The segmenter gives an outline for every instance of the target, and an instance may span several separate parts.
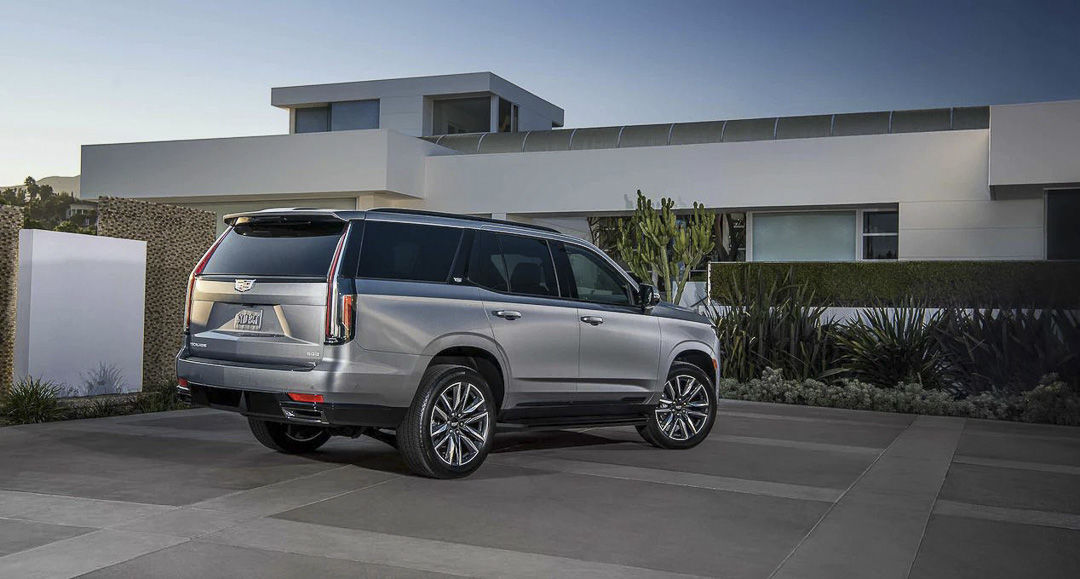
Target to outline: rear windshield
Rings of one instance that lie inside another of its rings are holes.
[[[222,241],[204,268],[203,273],[228,275],[326,277],[337,245],[345,225],[340,222],[307,222],[303,223],[258,223],[237,225]]]
[[[368,221],[365,226],[364,236],[358,268],[358,277],[367,278],[439,282],[446,282],[462,235],[462,229],[450,227],[375,221]]]

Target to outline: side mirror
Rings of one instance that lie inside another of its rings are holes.
[[[661,301],[659,292],[655,286],[648,284],[640,284],[638,291],[639,302],[643,310],[648,310],[656,306]]]

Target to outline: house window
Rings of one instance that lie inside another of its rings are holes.
[[[865,210],[863,214],[862,245],[862,259],[867,260],[894,260],[898,258],[898,211],[885,211]]]
[[[856,218],[855,211],[840,211],[828,212],[756,213],[752,214],[751,229],[752,261],[851,261],[855,260]]]
[[[491,115],[492,105],[490,96],[443,99],[433,101],[433,118],[432,135],[486,132],[491,130]]]
[[[379,117],[380,113],[379,100],[347,101],[330,103],[330,131],[369,129],[379,129]]]
[[[329,128],[330,110],[328,106],[315,107],[296,108],[294,114],[294,133],[326,132]]]
[[[1052,260],[1080,260],[1080,229],[1077,225],[1080,221],[1080,188],[1069,190],[1054,190],[1046,192],[1046,258]]]

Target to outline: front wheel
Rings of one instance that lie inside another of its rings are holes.
[[[657,407],[649,414],[647,424],[638,427],[638,431],[646,441],[660,448],[683,449],[694,447],[707,437],[715,421],[716,407],[715,391],[708,376],[698,367],[688,363],[676,362],[671,368]]]
[[[314,451],[328,441],[331,435],[326,428],[268,421],[249,418],[249,426],[256,439],[265,446],[276,451],[291,454],[301,454]]]

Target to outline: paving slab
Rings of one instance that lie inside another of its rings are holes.
[[[1027,577],[1073,579],[1080,576],[1080,531],[934,514],[930,519],[923,543],[910,575],[911,579],[952,579],[961,578],[986,579]]]
[[[765,575],[825,511],[826,503],[777,498],[575,474],[541,472],[492,464],[465,480],[437,481],[407,477],[274,516],[287,520],[553,556],[689,574],[750,577]]]
[[[0,557],[17,552],[87,533],[92,532],[93,528],[58,525],[29,521],[0,518]]]
[[[1025,469],[1002,468],[956,463],[951,468],[940,495],[942,499],[993,506],[1080,514],[1080,476],[1070,474],[1034,471]]]
[[[0,557],[0,577],[9,577],[23,579],[37,579],[63,577],[73,577],[168,547],[187,540],[171,536],[110,530],[106,529],[95,531],[35,548]]]
[[[876,458],[874,454],[841,453],[776,446],[730,442],[719,444],[703,444],[688,450],[674,451],[656,448],[643,442],[626,442],[618,444],[595,445],[527,452],[539,456],[658,469],[835,489],[846,489],[867,467]],[[497,456],[515,452],[498,452]]]
[[[1080,466],[1080,438],[1068,437],[1057,434],[1046,436],[1043,430],[1019,429],[992,430],[985,428],[978,431],[965,431],[957,452],[961,456],[1055,464],[1074,466]]]
[[[83,575],[83,579],[141,579],[152,577],[159,579],[202,579],[222,576],[226,569],[229,579],[292,579],[298,577],[316,577],[320,579],[383,578],[423,579],[453,576],[411,569],[306,555],[211,544],[202,542],[187,542]]]
[[[714,426],[713,434],[727,434],[807,442],[812,442],[884,449],[901,432],[906,428],[907,424],[891,424],[884,425],[850,421],[790,421],[755,418],[739,415],[726,415],[719,417]]]
[[[579,560],[535,553],[483,547],[457,542],[448,542],[350,529],[345,529],[278,519],[260,519],[251,523],[231,528],[207,538],[225,544],[261,549],[365,562],[396,567],[466,576],[499,578],[508,577],[545,579],[552,577],[585,577],[601,579],[679,579],[693,576],[651,569]]]
[[[920,416],[902,433],[867,471],[839,500],[777,568],[773,576],[780,578],[880,577],[901,579],[906,577],[918,551],[922,534],[933,507],[936,496],[944,480],[963,427],[963,420]]]

